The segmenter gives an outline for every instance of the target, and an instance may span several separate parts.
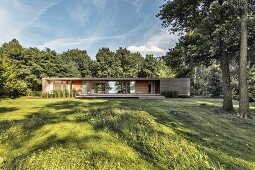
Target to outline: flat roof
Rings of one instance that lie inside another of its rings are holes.
[[[106,78],[63,78],[55,77],[52,77],[48,78],[43,78],[41,79],[48,80],[65,80],[69,81],[74,80],[78,80],[91,81],[95,80],[93,81],[120,81],[124,80],[122,81],[128,80],[132,81],[139,80],[154,80],[169,79],[180,79],[178,78],[108,78],[110,77]],[[182,79],[190,79],[188,78],[179,78]]]

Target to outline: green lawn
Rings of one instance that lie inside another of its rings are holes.
[[[0,99],[0,169],[84,169],[232,169],[255,169],[255,120],[241,120],[234,116],[226,114],[220,110],[220,99],[189,98],[162,100],[138,100],[134,99],[124,100],[103,100],[49,99],[35,99],[22,98],[18,99]]]

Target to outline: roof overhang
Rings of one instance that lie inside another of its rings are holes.
[[[163,78],[58,78],[52,77],[50,78],[43,78],[41,79],[52,81],[73,81],[77,80],[88,81],[132,81],[145,80],[149,81],[154,80],[159,80]]]

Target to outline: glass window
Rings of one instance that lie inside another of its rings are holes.
[[[116,93],[122,94],[135,93],[135,81],[91,81],[91,94],[95,93],[102,94],[118,94]]]
[[[91,81],[91,85],[90,83],[91,87],[91,94],[97,93],[96,92],[96,82],[95,81]]]
[[[82,94],[87,94],[87,90],[86,81],[82,81]]]
[[[72,81],[67,81],[66,88],[70,93],[71,90],[71,85]]]
[[[117,81],[109,81],[108,84],[109,88],[108,93],[110,94],[119,93],[117,91],[116,82]]]
[[[135,81],[131,81],[130,84],[130,93],[135,93]]]

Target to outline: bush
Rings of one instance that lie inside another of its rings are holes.
[[[177,98],[178,96],[178,91],[174,90],[173,91],[169,90],[171,91],[164,91],[160,94],[167,98]]]
[[[40,91],[28,91],[27,94],[27,96],[32,97],[41,97],[42,96],[42,92]]]
[[[32,97],[50,98],[74,98],[76,94],[76,92],[77,91],[73,90],[69,92],[68,90],[54,90],[54,91],[50,93],[50,92],[33,91],[27,93],[27,96]]]

